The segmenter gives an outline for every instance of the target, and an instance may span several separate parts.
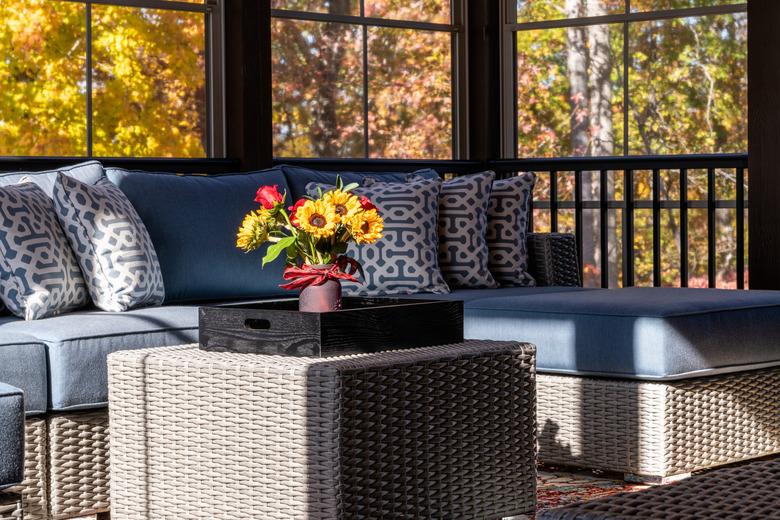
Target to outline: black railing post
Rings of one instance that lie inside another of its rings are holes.
[[[688,287],[688,196],[687,192],[688,188],[688,170],[682,167],[680,170],[680,279],[681,287]]]
[[[608,170],[600,170],[600,199],[599,203],[600,213],[600,246],[601,280],[601,285],[604,289],[609,287],[609,208],[608,210],[609,200]]]
[[[554,233],[558,233],[558,201],[557,178],[557,171],[552,170],[550,173],[550,227],[550,231]]]
[[[574,191],[575,205],[575,233],[578,259],[579,263],[580,273],[582,273],[584,265],[583,252],[583,209],[582,176],[582,171],[577,169],[574,173],[575,177],[575,187]]]
[[[625,207],[623,211],[623,287],[630,287],[634,285],[634,176],[634,172],[631,168],[624,170],[624,195]]]
[[[660,201],[661,197],[660,182],[660,169],[654,169],[652,173],[652,211],[653,215],[652,220],[653,244],[653,285],[659,288],[662,284],[661,261],[661,220]]]
[[[708,235],[708,286],[712,288],[716,287],[716,274],[717,270],[716,261],[716,248],[717,244],[716,227],[717,223],[716,216],[716,193],[715,172],[715,168],[709,168],[707,172],[707,197]]]
[[[736,253],[737,289],[745,289],[745,233],[744,214],[745,210],[744,173],[744,168],[737,168],[736,173]]]

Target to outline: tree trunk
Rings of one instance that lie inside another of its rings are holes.
[[[612,119],[612,104],[613,100],[611,75],[612,71],[612,57],[610,43],[610,25],[596,25],[587,27],[589,62],[589,83],[590,91],[589,106],[591,139],[590,156],[614,156],[614,129]],[[619,270],[621,265],[620,259],[622,255],[617,242],[617,229],[618,221],[615,212],[609,212],[608,222],[609,260],[609,287],[617,287]],[[607,15],[603,0],[586,0],[586,16],[590,17]],[[611,182],[607,190],[610,199],[614,197],[614,186]],[[589,186],[593,198],[598,198],[598,194],[593,192],[594,186]]]
[[[344,24],[325,22],[322,28],[322,39],[319,43],[321,53],[318,59],[310,60],[310,65],[318,69],[313,77],[320,79],[317,84],[317,104],[313,111],[314,115],[313,122],[314,126],[311,130],[312,143],[318,157],[336,157],[340,155],[340,148],[343,144],[340,137],[341,127],[337,113],[339,101],[340,79],[346,44],[344,40]],[[329,5],[329,14],[341,14],[351,12],[350,6],[354,0],[332,0]]]

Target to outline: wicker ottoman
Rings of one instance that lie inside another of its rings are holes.
[[[322,359],[207,352],[188,346],[121,352],[109,356],[112,519],[351,519],[460,518],[496,519],[532,511],[535,505],[535,349],[531,345],[508,342],[474,341],[456,345]]]

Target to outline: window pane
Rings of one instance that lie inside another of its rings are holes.
[[[450,0],[365,0],[365,15],[371,17],[388,18],[402,20],[424,21],[438,23],[450,23],[451,17],[451,4]]]
[[[360,0],[271,0],[271,8],[274,9],[312,12],[336,14],[349,15],[354,15],[356,16],[360,14]]]
[[[365,155],[364,144],[362,53],[362,32],[359,26],[331,23],[274,19],[272,28],[274,36],[272,40],[274,155],[284,157],[361,157]]]
[[[622,113],[622,54],[623,36],[622,25],[598,25],[596,26],[526,31],[517,32],[517,57],[518,157],[593,156],[622,155],[623,118]]]
[[[451,159],[453,128],[452,118],[451,37],[450,33],[376,27],[369,27],[369,152],[371,157]]]
[[[634,12],[641,11],[662,10],[712,6],[738,4],[746,3],[747,0],[631,0],[631,10]]]
[[[517,19],[518,23],[560,19],[600,16],[612,14],[625,13],[625,0],[517,0]]]
[[[206,155],[206,108],[204,15],[199,13],[93,5],[93,126],[94,154],[98,156],[171,157],[201,157]]]
[[[630,154],[676,154],[742,152],[747,151],[747,72],[747,17],[743,14],[737,14],[656,21],[631,24],[629,29],[632,59],[630,77]]]
[[[0,155],[19,156],[66,156],[86,154],[86,23],[84,4],[47,0],[0,1],[0,120]]]

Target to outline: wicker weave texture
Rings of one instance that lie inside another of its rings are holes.
[[[562,464],[609,470],[646,476],[670,476],[780,452],[780,369],[764,370],[674,382],[657,383],[538,374],[539,459],[547,463]]]
[[[715,519],[744,520],[760,519],[765,520],[780,518],[780,460],[755,462],[737,467],[724,468],[691,477],[680,482],[632,493],[627,493],[544,512],[539,516],[540,520],[620,520],[641,518],[646,519],[705,520]]]
[[[51,516],[55,520],[90,515],[109,510],[109,458],[108,415],[106,409],[92,412],[69,413],[50,417],[48,421],[48,430],[50,457],[49,476]]]
[[[535,502],[534,348],[530,346],[504,342],[471,342],[459,345],[325,359],[296,358],[203,352],[192,346],[123,352],[109,356],[109,381],[113,470],[112,477],[113,519],[308,519],[499,518],[532,510]]]
[[[529,272],[534,278],[538,286],[582,286],[582,281],[577,252],[577,245],[575,236],[571,234],[551,233],[528,234]]]
[[[25,444],[24,479],[21,485],[10,489],[11,492],[19,493],[22,497],[22,510],[16,510],[16,518],[23,518],[27,520],[45,520],[49,519],[48,512],[47,461],[48,451],[46,419],[39,417],[27,419],[25,423]]]

